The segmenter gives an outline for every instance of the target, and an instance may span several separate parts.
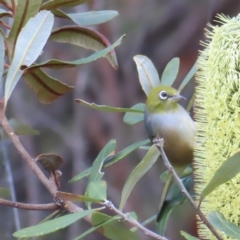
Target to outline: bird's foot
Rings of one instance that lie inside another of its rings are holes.
[[[152,140],[154,144],[158,147],[159,147],[163,148],[164,144],[164,139],[159,137],[154,137],[156,138],[152,138],[154,139]]]

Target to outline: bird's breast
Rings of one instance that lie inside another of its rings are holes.
[[[150,134],[150,138],[159,137],[164,139],[164,149],[168,158],[172,164],[177,165],[183,165],[190,164],[193,159],[194,139],[195,129],[195,125],[193,121],[187,112],[179,105],[179,110],[175,111],[171,111],[166,113],[156,114],[150,114],[146,112],[145,120],[145,124],[147,129]]]

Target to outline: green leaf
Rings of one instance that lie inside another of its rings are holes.
[[[155,67],[150,59],[145,56],[141,55],[137,55],[133,57],[133,58],[137,66],[138,74],[140,83],[145,94],[147,95],[150,93],[151,89],[155,87],[160,85],[160,81],[158,73]]]
[[[130,108],[133,109],[143,111],[140,113],[136,113],[128,112],[124,115],[123,119],[124,123],[131,125],[135,124],[139,122],[143,121],[144,117],[145,104],[141,103],[139,103],[135,105]]]
[[[67,43],[82,47],[96,51],[98,51],[110,46],[110,42],[106,39],[106,37],[95,30],[81,27],[77,26],[66,26],[68,27],[63,27],[53,31],[49,39],[53,41],[63,43]],[[113,68],[118,69],[118,65],[115,51],[113,50],[106,54],[106,57]]]
[[[180,91],[184,88],[193,77],[197,70],[197,62],[196,62],[191,69],[185,78],[180,85],[179,88]]]
[[[106,200],[107,196],[106,190],[107,192],[107,186],[105,181],[93,181],[89,183],[86,190],[86,194],[89,198],[103,200],[103,201]]]
[[[160,221],[156,223],[156,227],[158,234],[163,235],[165,234],[165,232],[169,218],[171,214],[174,209],[174,206],[168,205],[167,207],[160,211],[162,211],[161,219]]]
[[[85,64],[96,60],[102,57],[105,57],[106,55],[107,54],[116,47],[121,44],[122,39],[126,36],[124,35],[118,39],[115,43],[108,47],[104,49],[94,53],[88,57],[79,59],[74,61],[61,61],[57,59],[48,60],[48,61],[42,63],[36,64],[32,66],[27,68],[27,70],[35,68],[43,67],[48,68],[58,68],[75,67],[79,65]]]
[[[0,198],[6,198],[10,196],[11,195],[9,190],[5,188],[1,187],[0,188]]]
[[[156,220],[157,215],[154,215],[150,217],[140,224],[143,226],[145,226],[150,223]],[[135,232],[139,229],[135,227],[134,227],[130,229],[132,232]]]
[[[180,231],[180,234],[187,240],[200,240],[200,239],[193,236],[183,231]]]
[[[139,148],[139,147],[147,144],[150,143],[150,140],[147,139],[133,144],[124,149],[116,154],[113,155],[108,157],[104,160],[103,167],[106,167],[111,165],[116,162],[120,160],[135,150]],[[72,178],[69,182],[74,182],[79,180],[83,178],[83,177],[87,177],[90,173],[91,172],[91,168],[89,168],[83,171],[79,174]]]
[[[1,82],[0,86],[2,89],[2,78],[4,67],[5,50],[4,39],[4,35],[2,31],[0,29],[0,84]]]
[[[59,230],[64,228],[85,217],[88,215],[92,214],[94,212],[100,210],[98,209],[92,209],[88,210],[85,210],[78,212],[70,214],[42,223],[39,224],[35,226],[25,228],[18,231],[13,234],[13,236],[17,238],[32,237],[45,235]]]
[[[78,103],[82,104],[90,108],[102,111],[111,112],[119,112],[123,113],[127,112],[138,113],[143,113],[143,111],[138,109],[128,108],[121,108],[109,106],[103,105],[98,105],[94,103],[89,103],[85,101],[80,99],[78,99],[74,100]]]
[[[113,221],[121,219],[121,217],[119,216],[116,216],[109,218],[109,220],[102,222],[102,223],[92,227],[92,228],[89,229],[85,232],[79,236],[73,239],[76,240],[84,239],[82,238],[84,237],[95,231],[101,227],[108,224]],[[95,214],[97,213],[93,213],[92,216]]]
[[[102,181],[101,180],[104,174],[101,170],[103,165],[104,160],[110,155],[114,154],[114,153],[116,146],[116,141],[114,140],[110,140],[100,152],[94,162],[92,166],[89,178],[87,187],[86,188],[86,195],[91,198],[97,198],[95,199],[105,200],[106,198],[106,182]],[[90,203],[87,203],[87,206],[90,207]]]
[[[169,170],[167,170],[163,172],[160,176],[160,180],[164,182],[166,182],[168,174],[169,174]]]
[[[80,195],[64,192],[58,191],[56,194],[56,196],[65,201],[70,201],[85,202],[100,203],[103,201],[100,199],[93,198],[86,196]]]
[[[134,219],[132,220],[137,220],[138,218],[137,214],[134,212],[129,212],[128,214],[129,218]]]
[[[42,5],[41,10],[45,9],[48,10],[53,10],[60,7],[72,7],[77,6],[88,1],[89,0],[72,0],[68,1],[64,0],[53,0],[55,1],[49,0],[51,1],[46,2]]]
[[[200,196],[200,201],[201,201],[215,189],[220,185],[230,180],[236,176],[240,171],[240,152],[237,152],[222,164],[215,173],[213,177],[205,188],[202,192]]]
[[[104,160],[110,155],[114,154],[114,153],[116,146],[116,140],[110,140],[104,147],[100,152],[94,162],[92,166],[89,178],[89,184],[94,181],[98,181],[102,179],[103,174],[101,171]]]
[[[240,228],[236,225],[232,223],[225,219],[224,215],[221,213],[217,211],[216,211],[209,213],[209,220],[213,226],[222,232],[226,234],[226,235],[235,239],[240,239]]]
[[[160,235],[164,235],[167,224],[170,216],[173,210],[178,206],[183,203],[186,199],[185,195],[183,195],[179,187],[176,183],[173,183],[170,187],[169,192],[168,192],[161,209],[159,213],[157,218],[159,221],[157,225],[158,231],[158,232]],[[181,180],[188,192],[192,191],[193,189],[193,176],[189,176],[182,179]]]
[[[109,222],[111,223],[106,224],[101,227],[100,231],[103,235],[109,239],[114,240],[139,240],[138,236],[134,233],[129,230],[123,223],[119,221],[114,219],[114,221]],[[105,214],[99,213],[93,213],[92,216],[91,220],[93,225],[96,226],[97,226],[100,224],[105,223],[111,219],[114,218]]]
[[[24,123],[17,119],[12,118],[8,121],[13,131],[16,135],[21,136],[19,135],[28,136],[39,135],[40,133],[40,132],[34,129],[28,125]],[[0,128],[0,134],[2,139],[7,139],[8,137],[8,135],[7,135],[1,125]]]
[[[54,19],[52,14],[47,11],[43,11],[38,13],[35,17],[30,19],[25,26],[21,31],[18,36],[14,53],[12,62],[9,68],[5,84],[5,99],[4,103],[6,108],[7,102],[12,92],[23,73],[24,72],[20,69],[22,65],[27,66],[31,65],[37,58],[40,54],[50,34],[53,24]]]
[[[132,190],[136,184],[142,177],[152,166],[157,160],[160,154],[159,150],[157,149],[155,145],[152,145],[152,146],[143,159],[134,169],[129,176],[124,186],[122,191],[120,204],[119,209],[122,211],[128,198]]]
[[[78,25],[84,27],[101,24],[109,21],[118,16],[118,12],[116,11],[111,10],[97,11],[92,11],[80,13],[67,13],[63,12],[58,9],[53,11],[53,14],[58,17],[70,19]]]
[[[35,1],[29,0],[19,0],[16,6],[16,12],[14,18],[13,24],[7,39],[6,40],[8,51],[9,57],[11,60],[14,53],[14,50],[18,36],[22,29],[28,21],[28,20],[36,15],[39,11],[41,4],[42,0],[33,0]],[[20,47],[25,46],[24,44]]]
[[[24,79],[27,84],[37,95],[38,100],[42,103],[47,104],[49,104],[56,100],[60,97],[67,93],[71,90],[75,88],[74,87],[67,85],[48,75],[43,71],[39,68],[36,68],[29,70],[23,75]]]
[[[173,84],[177,76],[179,69],[180,62],[179,58],[173,58],[167,65],[164,70],[162,76],[161,84],[163,85],[170,86]]]
[[[192,96],[192,97],[189,102],[186,110],[189,112],[193,106],[196,98],[196,95],[195,92]]]

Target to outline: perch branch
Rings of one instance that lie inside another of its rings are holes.
[[[202,212],[198,206],[192,198],[190,194],[189,194],[181,180],[178,176],[175,170],[170,163],[167,157],[163,148],[164,139],[159,139],[159,140],[155,142],[156,147],[158,148],[160,152],[164,163],[167,168],[171,173],[176,183],[179,187],[182,192],[186,197],[191,204],[193,206],[201,220],[209,229],[214,235],[218,240],[223,240],[223,239],[219,234],[217,231],[208,220]]]
[[[56,204],[55,203],[43,204],[31,204],[16,202],[0,198],[0,205],[22,209],[29,210],[56,210],[58,208]]]
[[[1,100],[0,105],[0,121],[4,130],[11,140],[17,150],[23,159],[29,166],[38,177],[39,179],[48,190],[51,194],[51,195],[55,197],[56,195],[57,189],[55,185],[50,181],[48,179],[41,170],[35,162],[34,160],[29,154],[23,146],[20,141],[18,137],[13,131],[7,120],[4,110],[3,102]],[[68,200],[64,206],[63,206],[66,211],[71,212],[75,212],[83,210],[76,205],[69,201]],[[90,221],[90,217],[86,217],[86,221]]]
[[[161,240],[168,240],[168,239],[164,237],[157,234],[141,225],[139,222],[131,218],[130,218],[128,214],[125,214],[115,207],[112,202],[108,201],[105,201],[104,205],[108,208],[113,211],[120,216],[126,221],[137,228],[142,231],[147,235],[153,238]]]

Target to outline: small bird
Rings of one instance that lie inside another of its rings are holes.
[[[164,138],[164,144],[163,148],[170,162],[179,176],[183,173],[184,169],[193,162],[193,151],[195,143],[194,137],[195,133],[195,122],[191,118],[189,114],[182,106],[178,104],[178,101],[185,98],[179,94],[177,90],[171,87],[167,86],[160,86],[153,88],[151,92],[150,92],[146,101],[146,105],[144,117],[145,127],[147,131],[149,137],[152,142],[156,138]],[[159,208],[160,212],[170,186],[173,182],[171,173],[169,173],[163,190],[161,196]],[[157,220],[160,220],[158,216]]]

